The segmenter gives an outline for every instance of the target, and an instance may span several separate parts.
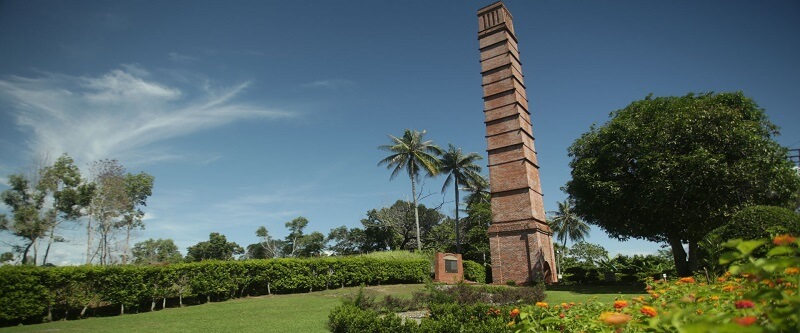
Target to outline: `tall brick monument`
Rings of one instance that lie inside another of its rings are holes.
[[[492,223],[488,231],[489,236],[493,279],[496,284],[511,281],[520,284],[536,280],[549,283],[556,282],[554,254],[551,230],[546,222],[539,173],[530,116],[515,33],[511,14],[501,1],[478,10],[479,29],[478,34],[479,43],[491,193]]]

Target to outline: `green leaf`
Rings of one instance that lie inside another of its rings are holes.
[[[749,255],[752,251],[768,242],[765,238],[760,240],[755,240],[743,241],[739,243],[736,247],[743,255]]]
[[[779,246],[772,249],[767,253],[767,257],[769,257],[791,255],[795,254],[795,249],[792,248],[787,246]]]
[[[726,265],[731,263],[742,258],[742,257],[739,253],[735,252],[725,252],[727,253],[723,253],[720,257],[719,262],[722,265]]]

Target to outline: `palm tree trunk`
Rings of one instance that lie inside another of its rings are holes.
[[[415,177],[411,175],[412,193],[412,197],[414,208],[416,227],[417,250],[421,252],[420,224],[419,223],[418,208],[416,192],[416,186]]]
[[[456,248],[456,252],[457,254],[461,252],[460,245],[460,236],[459,213],[459,188],[458,177],[454,177],[455,199],[455,226]]]

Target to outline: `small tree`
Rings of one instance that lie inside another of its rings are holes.
[[[244,249],[235,242],[228,242],[225,236],[215,232],[214,232],[209,235],[209,240],[197,244],[188,248],[187,251],[186,261],[219,260],[230,260],[234,259],[234,255],[239,255],[244,253]]]

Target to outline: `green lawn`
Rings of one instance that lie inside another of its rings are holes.
[[[326,323],[330,310],[341,303],[341,297],[358,291],[357,287],[302,294],[276,295],[248,298],[181,308],[173,308],[138,314],[49,323],[45,324],[0,328],[0,332],[155,332],[161,333],[180,332],[327,332]],[[603,302],[609,302],[620,296],[627,298],[644,294],[642,288],[596,286],[592,287],[564,286],[553,286],[548,289],[546,301],[552,305],[564,302],[583,302],[594,297]],[[409,298],[413,292],[424,289],[424,284],[373,286],[365,288],[380,296],[388,295]]]

